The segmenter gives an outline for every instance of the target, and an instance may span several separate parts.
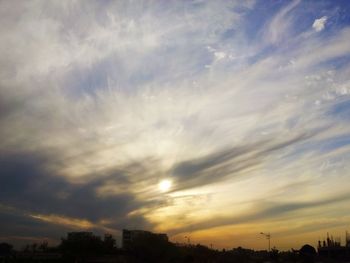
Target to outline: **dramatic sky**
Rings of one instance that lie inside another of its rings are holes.
[[[108,231],[119,237],[122,228],[141,229],[168,233],[172,241],[184,242],[187,235],[193,243],[211,244],[219,248],[240,246],[263,249],[268,245],[261,232],[271,232],[273,245],[280,249],[298,248],[305,243],[315,244],[329,232],[344,239],[344,231],[350,226],[350,2],[342,1],[266,1],[131,1],[44,1],[0,1],[0,240],[20,244],[46,239],[55,243],[68,231],[94,231],[97,235]]]

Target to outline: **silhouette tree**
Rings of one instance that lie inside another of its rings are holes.
[[[301,259],[303,263],[313,263],[314,261],[315,255],[316,257],[316,252],[315,248],[310,245],[307,244],[303,246],[302,247],[299,252]]]
[[[47,251],[48,249],[48,242],[47,241],[43,241],[38,247],[39,250],[43,252]]]
[[[13,252],[13,246],[11,244],[5,243],[0,243],[0,255],[4,256],[9,255]]]
[[[174,245],[163,238],[160,237],[151,233],[146,233],[136,237],[127,247],[127,252],[135,258],[136,262],[152,263],[161,262],[169,262],[170,258],[174,257],[177,253],[176,254],[176,249]]]
[[[103,253],[103,243],[100,237],[96,236],[89,232],[74,232],[68,234],[67,238],[62,238],[59,247],[63,255],[65,262],[72,262],[76,261],[78,262],[82,262],[86,261],[86,258],[93,255],[99,255]]]

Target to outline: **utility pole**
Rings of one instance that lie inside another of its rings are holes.
[[[271,234],[269,233],[265,233],[261,232],[260,234],[265,236],[268,241],[268,252],[270,252],[270,244]]]

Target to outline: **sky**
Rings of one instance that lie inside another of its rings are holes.
[[[55,245],[68,231],[92,231],[97,234],[112,233],[120,240],[122,228],[141,229],[167,233],[173,242],[193,242],[220,248],[245,247],[266,250],[268,242],[260,232],[271,233],[271,246],[286,250],[308,243],[315,246],[328,232],[344,241],[344,232],[350,229],[350,33],[350,1],[323,0],[319,1],[237,1],[107,1],[45,1],[0,1],[0,226],[0,240],[19,245],[46,240]]]

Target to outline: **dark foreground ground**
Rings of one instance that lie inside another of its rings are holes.
[[[97,236],[90,232],[69,232],[66,238],[62,238],[60,244],[54,247],[50,247],[45,241],[40,244],[34,243],[26,246],[19,250],[14,250],[11,244],[5,243],[0,243],[0,263],[22,262],[25,263],[57,263],[61,262],[68,263],[268,263],[266,262],[275,263],[281,262],[292,263],[321,263],[350,262],[350,246],[341,247],[340,244],[330,243],[321,247],[316,251],[311,245],[305,245],[299,250],[295,250],[284,252],[273,248],[270,252],[266,251],[256,251],[239,247],[228,250],[215,250],[199,244],[195,245],[186,244],[176,244],[169,242],[166,235],[161,235],[143,231],[136,231],[137,235],[133,236],[133,238],[124,240],[123,248],[117,248],[115,239],[109,234],[105,234],[104,239]]]
[[[266,251],[254,251],[249,249],[237,248],[230,250],[214,250],[201,245],[181,245],[168,242],[162,245],[149,243],[141,245],[139,244],[127,249],[118,249],[114,247],[104,250],[97,250],[95,248],[80,246],[73,246],[69,247],[61,246],[53,248],[32,245],[20,251],[9,250],[7,251],[2,250],[0,256],[0,262],[41,262],[94,263],[136,263],[140,262],[149,263],[185,263],[189,262],[208,263],[257,263],[278,262],[303,263],[312,262],[317,263],[350,262],[349,256],[341,256],[333,255],[322,256],[312,253],[302,253],[298,251],[281,252],[273,249],[270,253]]]

